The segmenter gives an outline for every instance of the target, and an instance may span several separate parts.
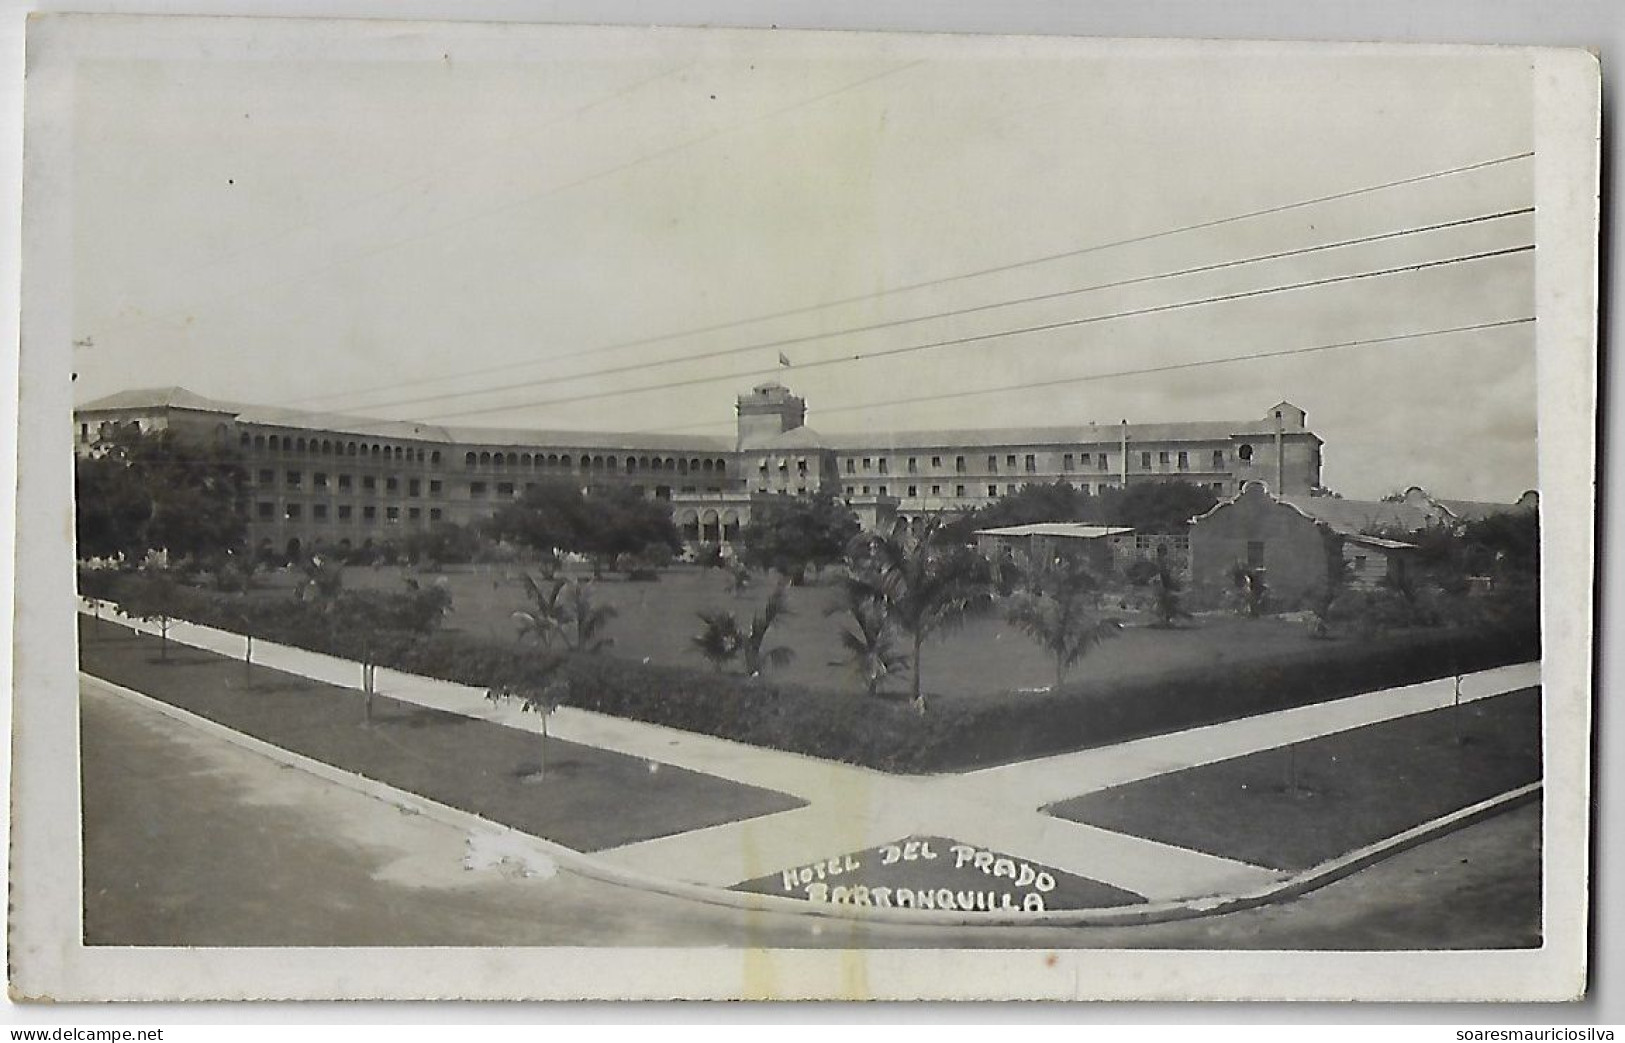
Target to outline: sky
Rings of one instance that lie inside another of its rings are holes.
[[[465,26],[441,31],[285,26],[255,37],[213,22],[184,47],[132,48],[81,64],[75,81],[73,303],[78,402],[128,388],[179,385],[212,398],[456,424],[731,434],[735,395],[775,378],[808,400],[808,424],[828,432],[1257,418],[1286,398],[1325,441],[1324,483],[1350,497],[1375,497],[1417,483],[1442,496],[1508,501],[1536,486],[1535,326],[1526,324],[1288,354],[1282,352],[1522,319],[1534,314],[1533,216],[1533,160],[1532,101],[1529,71],[1516,52],[1145,44],[875,34],[606,30]],[[1486,162],[1480,168],[1251,217],[1240,216]],[[1377,236],[1382,239],[1263,260],[1248,259]]]

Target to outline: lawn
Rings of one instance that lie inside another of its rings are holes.
[[[364,726],[363,696],[359,692],[257,666],[247,676],[242,662],[171,642],[167,663],[157,663],[158,640],[111,624],[97,625],[80,617],[81,664],[86,671],[283,748],[587,852],[795,808],[804,803],[794,797],[604,750],[548,739],[544,779],[531,778],[541,758],[536,734],[377,696],[374,725]]]
[[[1092,650],[1069,679],[1096,685],[1148,680],[1206,667],[1218,670],[1250,662],[1266,662],[1315,648],[1304,624],[1276,619],[1246,620],[1232,616],[1207,616],[1170,631],[1150,628],[1132,613],[1120,613],[1128,625],[1117,637]],[[742,597],[730,593],[725,572],[674,567],[663,571],[659,582],[630,582],[609,574],[597,583],[598,595],[618,613],[607,632],[615,641],[609,653],[622,658],[690,668],[707,667],[690,640],[700,630],[699,611],[731,610],[746,621],[763,606],[771,587],[762,578]],[[968,621],[963,627],[927,643],[923,660],[924,685],[940,706],[982,702],[993,693],[1039,692],[1053,685],[1053,662],[1030,640],[994,614]],[[453,608],[446,627],[478,638],[508,640],[517,633],[511,614],[527,605],[519,568],[474,565],[436,574],[417,574],[400,567],[350,568],[344,582],[352,588],[398,590],[407,574],[423,582],[445,582],[453,595]],[[813,688],[858,691],[862,689],[838,641],[844,617],[825,614],[839,599],[839,588],[828,582],[790,590],[791,614],[772,630],[767,644],[788,646],[796,654],[790,665],[773,673],[776,681]],[[261,596],[287,596],[300,574],[284,572],[261,578]],[[906,689],[906,678],[891,684],[893,692]]]
[[[1338,733],[1286,747],[1180,771],[1061,802],[1048,809],[1051,815],[1272,868],[1301,870],[1541,778],[1540,689],[1530,689]]]

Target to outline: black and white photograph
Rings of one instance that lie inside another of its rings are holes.
[[[1222,43],[751,30],[42,15],[30,24],[25,166],[12,965],[25,993],[79,998],[1575,999],[1585,986],[1595,398],[1597,85],[1589,54],[1524,48]]]

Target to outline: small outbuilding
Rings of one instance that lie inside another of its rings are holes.
[[[1342,560],[1349,586],[1367,588],[1402,580],[1417,548],[1406,541],[1366,534],[1369,528],[1404,528],[1408,519],[1402,505],[1353,501],[1330,497],[1285,498],[1272,495],[1261,482],[1246,483],[1241,492],[1192,520],[1189,541],[1190,569],[1193,582],[1200,586],[1216,587],[1230,584],[1237,566],[1262,574],[1270,591],[1279,599],[1290,600],[1325,587],[1334,561]]]
[[[1133,536],[1133,528],[1096,525],[1071,522],[1046,522],[979,530],[974,534],[978,550],[995,565],[1004,560],[1070,560],[1100,574],[1110,570],[1114,561],[1113,541]]]

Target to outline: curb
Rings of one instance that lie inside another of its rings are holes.
[[[280,747],[81,670],[78,675],[121,697],[249,751],[398,808],[407,808],[456,829],[508,839],[529,847],[582,876],[613,884],[733,909],[880,923],[949,926],[1136,926],[1236,912],[1303,895],[1429,841],[1540,799],[1544,783],[1534,782],[1432,820],[1250,892],[1190,898],[1152,904],[1038,912],[963,912],[814,903],[802,899],[730,890],[726,888],[652,876],[618,867],[589,854]]]

